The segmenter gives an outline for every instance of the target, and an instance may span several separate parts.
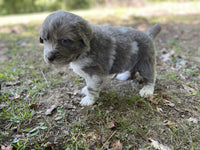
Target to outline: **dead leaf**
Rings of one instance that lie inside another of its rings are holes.
[[[148,139],[151,143],[151,144],[155,149],[160,150],[173,150],[169,147],[164,145],[159,143],[159,142],[154,140],[150,137],[148,137]]]
[[[164,123],[164,125],[170,127],[170,128],[176,125],[176,123],[174,122],[170,122],[172,121],[165,120]]]
[[[194,93],[196,91],[194,89],[188,86],[183,84],[182,86],[183,86],[185,90],[189,93]]]
[[[123,147],[121,142],[119,141],[121,140],[115,140],[117,141],[113,142],[112,146],[112,150],[122,150]]]
[[[62,119],[62,116],[59,116],[57,117],[53,120],[58,121]]]
[[[115,126],[114,122],[110,122],[107,127],[109,129],[113,129]]]
[[[188,121],[193,123],[196,124],[197,124],[199,120],[195,118],[191,117],[188,119],[187,118]]]
[[[55,146],[57,145],[48,141],[47,143],[43,143],[42,146],[46,147],[50,147]]]
[[[186,80],[186,77],[182,74],[180,74],[180,78],[183,80]]]
[[[77,107],[71,104],[68,104],[68,103],[64,105],[66,109],[76,109]]]
[[[172,107],[176,106],[175,105],[175,104],[167,100],[165,100],[165,105]]]
[[[46,110],[45,114],[48,116],[52,114],[52,112],[58,107],[56,105],[52,105],[49,109]]]
[[[67,92],[68,95],[70,99],[72,98],[73,94],[72,92]]]
[[[12,150],[13,148],[13,146],[7,146],[1,145],[1,150]]]
[[[35,109],[34,110],[38,107],[37,106],[36,104],[33,104],[29,105],[30,110],[31,109]]]
[[[163,62],[166,62],[172,59],[170,57],[173,55],[174,55],[175,52],[173,51],[170,52],[162,55],[161,58]]]
[[[156,111],[159,113],[163,112],[162,108],[159,108],[157,105],[156,107]]]
[[[13,132],[17,132],[17,127],[12,127],[11,130]]]
[[[29,98],[30,97],[30,93],[29,92],[26,96],[26,98]]]
[[[72,101],[72,105],[77,106],[80,104],[74,101]]]
[[[196,84],[195,87],[196,90],[200,90],[200,86]],[[199,77],[200,79],[200,74]]]
[[[23,135],[18,134],[14,136],[19,139],[20,138],[24,137],[24,135]]]
[[[20,95],[16,93],[15,92],[14,99],[16,99],[20,98]]]
[[[200,57],[196,56],[198,57],[193,56],[192,59],[193,60],[199,63],[200,63]]]
[[[15,81],[17,82],[6,82],[5,85],[8,86],[13,86],[20,85],[22,83],[19,81]]]
[[[20,42],[20,46],[26,46],[28,44],[26,42],[22,42],[21,44]]]
[[[150,100],[153,104],[158,105],[158,101],[154,96],[150,96]]]
[[[0,105],[0,109],[1,109],[8,106],[8,104],[2,103]]]

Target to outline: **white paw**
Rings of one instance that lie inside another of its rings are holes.
[[[128,79],[131,75],[132,74],[128,71],[118,74],[116,78],[119,80],[126,81],[124,80],[128,80]]]
[[[83,89],[82,87],[81,94],[86,95],[88,95],[88,90],[86,85]]]
[[[89,96],[85,96],[81,101],[80,104],[83,106],[89,106],[94,104],[95,102],[94,98],[90,98]]]
[[[148,97],[152,95],[153,95],[154,90],[154,86],[152,85],[145,85],[140,91],[139,93],[141,97]]]

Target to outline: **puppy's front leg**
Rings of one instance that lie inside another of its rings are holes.
[[[87,95],[81,100],[80,104],[83,106],[87,106],[92,105],[94,104],[96,99],[98,98],[100,89],[103,83],[104,79],[105,78],[97,75],[91,75],[93,76],[88,76],[85,78],[87,86],[88,87],[84,87],[84,90],[88,92],[84,93]]]

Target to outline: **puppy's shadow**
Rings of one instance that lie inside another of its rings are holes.
[[[139,82],[136,80],[138,79],[130,80],[121,81],[114,78],[115,79],[111,79],[108,83],[107,81],[102,89],[102,92],[100,93],[104,92],[108,92],[106,93],[112,92],[116,93],[118,95],[124,97],[122,96],[133,95],[134,93],[137,94],[138,94],[139,90],[140,87],[141,89]]]
[[[114,120],[118,122],[117,118],[122,117],[129,118],[134,121],[134,113],[140,113],[141,115],[147,113],[151,110],[151,107],[146,99],[141,98],[138,93],[141,85],[139,84],[137,80],[133,80],[121,81],[114,79],[112,79],[112,80],[106,83],[103,88],[97,101],[93,106],[87,107],[85,109],[87,113],[83,114],[86,116],[88,122],[93,122],[95,117],[96,120],[97,118],[97,122],[102,120],[104,121],[109,118],[109,119]]]
[[[95,105],[102,106],[104,107],[98,107],[101,109],[110,109],[111,107],[115,110],[119,110],[123,112],[125,112],[129,109],[134,109],[133,106],[134,108],[137,104],[139,107],[140,100],[145,101],[144,99],[140,98],[140,96],[138,94],[141,87],[141,86],[137,80],[138,79],[132,80],[121,81],[116,79],[112,79],[104,85],[103,89],[101,90],[100,95]]]

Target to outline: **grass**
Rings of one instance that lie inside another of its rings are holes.
[[[103,15],[98,18],[91,15],[91,11],[85,11],[82,15],[95,23],[102,24],[106,23],[119,26],[132,26],[138,28],[143,28],[159,21],[163,27],[163,32],[160,34],[156,43],[158,49],[166,48],[166,53],[173,49],[176,53],[171,57],[169,62],[162,62],[161,59],[162,52],[158,51],[158,64],[157,68],[158,76],[155,89],[155,95],[153,100],[139,98],[137,90],[133,92],[128,90],[124,92],[118,84],[112,85],[112,81],[107,83],[108,90],[103,90],[95,106],[82,108],[78,103],[82,97],[77,93],[85,84],[84,80],[67,69],[63,69],[57,70],[52,67],[45,64],[42,57],[42,47],[38,41],[39,33],[41,22],[35,20],[26,24],[20,24],[8,25],[0,27],[0,83],[1,87],[0,96],[0,144],[8,146],[11,145],[16,149],[92,149],[112,149],[115,141],[119,140],[124,149],[155,149],[147,139],[150,137],[166,146],[176,149],[200,149],[200,127],[199,122],[195,123],[188,121],[189,118],[197,118],[200,114],[199,95],[199,64],[192,59],[193,55],[199,43],[199,38],[194,33],[199,31],[198,21],[199,15],[179,15],[176,11],[174,16],[170,14],[173,8],[170,8],[168,13],[159,15],[151,16],[153,11],[147,15],[143,14],[137,15],[145,10],[141,8],[134,10],[121,8],[108,11],[109,16]],[[45,115],[46,110],[50,108],[54,103],[57,106],[50,116]],[[183,86],[193,88],[194,93],[187,93]],[[125,85],[126,89],[134,88],[127,82]],[[174,104],[174,106],[169,106],[166,100]],[[181,61],[186,61],[186,65],[181,65]],[[158,6],[153,6],[155,11],[158,10]],[[172,38],[181,32],[178,38]],[[163,3],[160,9],[167,5]],[[94,14],[100,14],[95,9]],[[200,57],[196,51],[195,57]],[[134,84],[138,89],[142,87]],[[150,7],[146,6],[147,10],[150,11]],[[191,3],[188,7],[195,6]],[[189,29],[190,35],[187,34]],[[119,15],[124,13],[124,16]]]

